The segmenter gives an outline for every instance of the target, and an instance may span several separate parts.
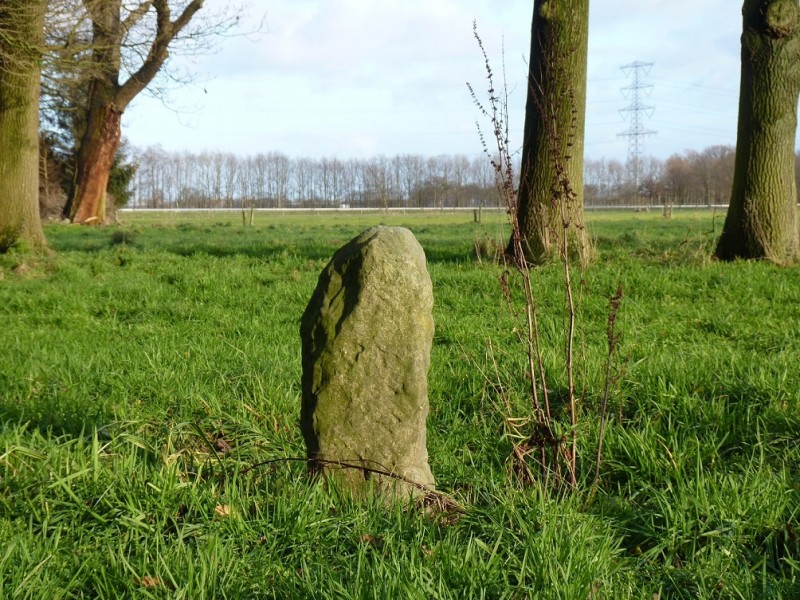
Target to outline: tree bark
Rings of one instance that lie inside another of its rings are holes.
[[[169,56],[169,45],[203,5],[203,0],[193,0],[185,5],[180,15],[173,22],[169,0],[144,0],[128,15],[128,22],[122,21],[122,0],[82,0],[93,24],[92,53],[92,81],[86,119],[86,127],[77,156],[75,178],[72,191],[64,212],[74,223],[101,225],[105,221],[107,204],[106,192],[110,173],[121,138],[121,117],[128,105],[155,77]],[[131,27],[131,20],[139,20],[151,9],[155,9],[155,31],[146,56],[140,68],[125,81],[120,83],[122,47],[126,33]]]
[[[535,0],[533,12],[527,97],[517,212],[521,248],[527,260],[534,263],[544,262],[562,249],[565,234],[569,252],[581,260],[589,258],[590,246],[583,222],[583,162],[588,42],[589,0]],[[509,243],[509,252],[513,252],[514,238]]]
[[[74,211],[70,218],[73,222],[83,224],[101,224],[105,221],[107,205],[107,189],[110,173],[121,138],[121,113],[112,104],[100,103],[95,109],[89,112],[86,134],[83,139],[78,155],[74,195],[77,200],[71,207]]]
[[[40,220],[38,199],[39,185],[38,110],[40,83],[40,62],[43,33],[44,2],[40,0],[5,0],[0,8],[0,251],[5,251],[14,246],[24,246],[30,249],[43,249],[46,244]]]
[[[800,90],[800,2],[796,0],[745,0],[743,8],[743,24],[739,113],[735,170],[730,204],[721,236],[716,249],[716,256],[721,260],[748,259],[765,259],[781,264],[795,263],[800,257],[797,221],[797,195],[794,168],[794,146],[797,123],[797,109]]]

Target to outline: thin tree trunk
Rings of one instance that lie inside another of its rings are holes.
[[[517,214],[523,250],[527,260],[538,263],[560,253],[562,236],[567,234],[569,250],[582,260],[588,257],[590,246],[582,221],[583,207],[583,162],[588,36],[589,0],[534,0],[527,98]],[[563,189],[560,180],[567,177],[574,195],[567,210],[568,222],[564,223],[556,189]],[[512,239],[508,246],[511,252],[514,244]]]
[[[5,0],[0,7],[0,28],[5,34],[0,40],[0,252],[19,245],[34,249],[44,248],[46,243],[40,221],[38,197],[39,191],[38,106],[40,85],[40,72],[39,63],[42,45],[44,4],[42,0]]]
[[[795,263],[800,257],[800,246],[798,240],[794,146],[797,123],[798,96],[800,92],[800,3],[796,0],[745,0],[743,11],[743,26],[739,114],[735,170],[730,205],[722,233],[716,249],[716,256],[722,260],[745,259],[766,259],[781,264]]]

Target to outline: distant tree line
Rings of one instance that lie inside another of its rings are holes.
[[[260,153],[244,157],[222,152],[169,152],[157,146],[130,152],[129,161],[136,166],[129,193],[131,206],[157,208],[236,208],[250,205],[260,208],[317,207],[439,207],[499,206],[501,201],[496,188],[493,169],[484,156],[444,155],[425,157],[415,154],[373,157],[368,159],[310,158],[291,158],[280,152]],[[638,187],[632,179],[631,170],[620,160],[584,160],[585,206],[723,205],[728,203],[732,187],[735,153],[734,146],[715,145],[700,151],[689,150],[662,160],[651,157],[641,163]],[[800,155],[798,151],[796,158],[798,177],[800,181]]]
[[[732,187],[735,156],[735,147],[728,145],[713,145],[701,151],[688,150],[680,154],[674,154],[664,161],[651,157],[641,161],[638,185],[631,178],[630,171],[624,163],[614,160],[597,160],[585,159],[584,164],[585,197],[587,206],[608,204],[623,205],[633,204],[648,205],[656,204],[687,205],[716,205],[728,203]]]
[[[132,206],[162,208],[231,208],[251,205],[258,208],[313,207],[441,207],[496,206],[498,201],[493,169],[484,156],[471,159],[463,155],[426,157],[414,154],[372,157],[368,159],[310,158],[291,158],[279,152],[260,153],[243,157],[223,152],[168,152],[158,147],[150,147],[131,155],[137,167],[133,182]]]

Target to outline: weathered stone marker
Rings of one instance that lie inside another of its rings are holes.
[[[301,427],[312,469],[334,476],[358,495],[372,489],[399,498],[420,494],[424,491],[408,481],[433,489],[434,479],[429,467],[426,443],[426,418],[428,413],[427,378],[434,327],[432,315],[433,294],[423,250],[410,231],[399,227],[374,227],[362,233],[337,251],[320,275],[318,284],[301,319],[302,359],[302,390]],[[342,468],[328,461],[347,463],[358,468]],[[376,471],[392,473],[403,479],[382,475]]]

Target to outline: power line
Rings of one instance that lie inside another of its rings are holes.
[[[712,87],[694,83],[683,82],[657,77],[653,77],[653,79],[663,85],[686,92],[690,91],[695,92],[700,92],[706,94],[716,94],[736,99],[739,95],[738,91],[716,87]]]
[[[664,99],[662,97],[659,101],[665,104],[682,109],[685,111],[718,115],[727,116],[735,118],[738,114],[736,110],[730,110],[718,109],[708,105],[699,106],[695,104]]]
[[[645,117],[651,117],[654,111],[654,107],[644,103],[644,97],[649,96],[652,91],[653,85],[642,80],[648,74],[653,66],[652,62],[636,61],[620,67],[623,74],[631,80],[631,84],[621,89],[622,95],[630,100],[629,105],[619,110],[623,120],[630,122],[628,129],[619,133],[617,137],[628,138],[628,165],[631,170],[632,178],[636,191],[639,187],[642,157],[644,153],[644,138],[655,134],[658,132],[646,128],[643,122]]]

